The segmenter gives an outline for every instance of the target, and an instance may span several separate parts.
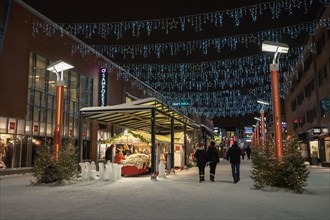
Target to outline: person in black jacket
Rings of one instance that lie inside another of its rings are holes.
[[[204,148],[204,145],[202,144],[200,144],[198,148],[197,147],[195,154],[194,152],[194,156],[196,159],[197,164],[199,171],[199,182],[205,181],[205,168],[207,161],[207,154]]]
[[[105,159],[107,163],[108,159],[111,163],[112,161],[112,153],[113,149],[111,149],[115,146],[113,145],[112,145],[108,147],[105,152]]]
[[[215,142],[213,141],[212,141],[207,151],[209,161],[210,171],[210,181],[214,182],[215,174],[217,163],[219,163],[219,154],[218,150],[215,146]]]
[[[245,149],[247,156],[248,160],[250,160],[251,153],[251,149],[249,145],[248,144],[246,149]]]
[[[230,161],[231,165],[232,172],[232,176],[234,180],[234,183],[237,183],[240,179],[240,165],[241,157],[240,159],[241,154],[241,150],[238,145],[237,142],[238,141],[234,141],[233,145],[229,148],[227,152],[226,159]]]

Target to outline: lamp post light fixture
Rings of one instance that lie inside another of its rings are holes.
[[[261,120],[261,137],[262,147],[264,150],[265,144],[265,139],[266,141],[265,133],[264,118],[264,109],[265,105],[270,105],[270,103],[266,101],[260,99],[256,101],[258,102],[256,103],[262,104],[262,107],[260,111],[261,117],[260,116]]]
[[[56,73],[57,78],[56,87],[56,116],[55,120],[54,139],[54,143],[56,159],[58,160],[59,152],[61,146],[61,142],[62,140],[61,135],[63,116],[63,99],[64,87],[65,83],[63,77],[63,72],[66,70],[74,68],[75,67],[61,60],[60,60],[56,62],[47,66],[47,70]]]
[[[259,127],[259,123],[261,120],[260,118],[256,117],[253,118],[256,120],[257,120],[256,127],[255,125],[256,130],[255,130],[257,146],[258,150],[260,150],[260,134]]]
[[[273,114],[274,121],[275,125],[275,136],[276,154],[278,159],[280,159],[282,155],[282,132],[281,111],[280,100],[279,77],[279,59],[281,54],[284,53],[288,53],[289,47],[287,44],[269,41],[264,41],[262,44],[262,51],[275,53],[274,54],[273,61],[270,65],[271,76],[272,92]]]

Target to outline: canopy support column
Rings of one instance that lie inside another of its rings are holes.
[[[157,164],[156,157],[156,146],[155,139],[156,141],[155,134],[156,131],[155,126],[155,108],[152,108],[151,111],[151,167],[151,179],[156,179],[156,168]]]

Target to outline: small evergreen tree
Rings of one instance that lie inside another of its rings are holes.
[[[66,180],[70,180],[77,175],[77,157],[76,150],[73,144],[67,141],[61,148],[58,159],[57,161],[56,157],[55,152],[51,151],[47,146],[43,145],[40,150],[39,149],[35,161],[35,165],[33,169],[32,174],[35,178],[35,182],[32,182],[36,185],[44,183],[50,183],[55,182],[60,183]]]
[[[42,145],[40,149],[38,150],[33,169],[33,175],[36,179],[36,184],[44,183],[48,183],[56,181],[57,177],[56,176],[56,172],[54,168],[56,165],[56,161],[54,156],[55,156],[46,145]]]
[[[264,149],[257,150],[257,146],[253,145],[251,154],[252,156],[252,167],[251,176],[250,176],[254,183],[254,187],[258,189],[273,185],[274,180],[275,182],[276,176],[276,172],[278,165],[278,161],[276,157],[275,156],[275,151],[273,146],[270,141],[265,141],[265,145]]]
[[[254,187],[258,189],[266,187],[275,187],[286,188],[294,190],[297,192],[301,192],[304,187],[307,186],[307,180],[309,173],[307,168],[301,155],[297,141],[295,138],[289,140],[283,144],[283,152],[282,157],[279,161],[276,157],[274,142],[270,141],[265,141],[265,150],[257,150],[255,146],[252,147],[252,168],[250,176],[254,183]],[[269,136],[266,140],[270,140]]]
[[[309,171],[304,163],[304,160],[299,149],[299,146],[296,138],[290,138],[287,142],[283,144],[283,155],[281,159],[280,168],[280,173],[278,186],[281,187],[288,188],[296,191],[297,192],[301,192],[304,187],[307,186],[307,179],[309,175]]]
[[[56,164],[57,176],[58,181],[69,180],[73,179],[72,178],[77,176],[77,167],[78,169],[77,160],[77,155],[75,146],[70,142],[67,142],[67,143],[63,145],[59,154],[59,159]]]

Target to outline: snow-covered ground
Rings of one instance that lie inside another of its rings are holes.
[[[197,219],[300,219],[330,220],[330,168],[310,167],[310,174],[305,193],[299,194],[286,190],[270,190],[264,191],[253,189],[252,181],[249,177],[251,168],[250,161],[244,160],[241,165],[241,179],[239,183],[233,185],[229,162],[223,160],[217,167],[215,182],[210,182],[208,177],[204,183],[198,183],[198,172],[196,167],[181,171],[158,180],[152,180],[149,175],[137,177],[124,177],[117,181],[113,182],[97,180],[79,181],[74,184],[59,186],[32,186],[29,181],[34,179],[30,174],[2,176],[0,180],[0,219],[85,219]],[[207,175],[210,169],[207,167]]]

